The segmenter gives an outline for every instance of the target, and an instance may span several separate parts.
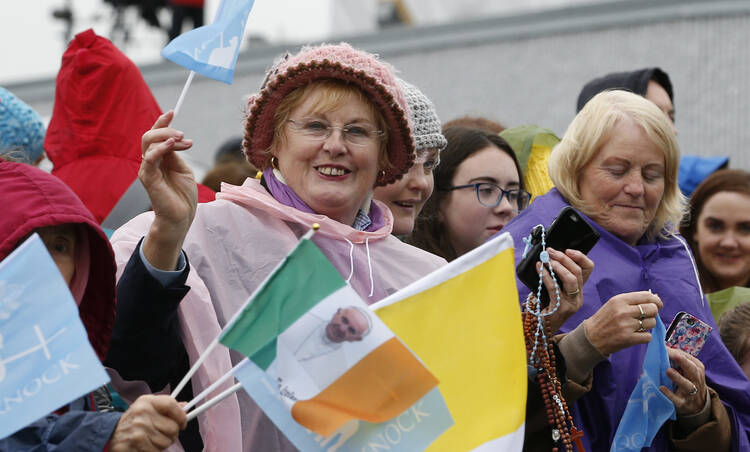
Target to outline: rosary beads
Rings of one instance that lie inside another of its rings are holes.
[[[537,381],[540,387],[548,423],[552,427],[551,436],[556,445],[561,442],[566,452],[572,452],[574,440],[580,452],[584,452],[579,439],[582,435],[575,427],[566,402],[562,395],[562,385],[557,376],[556,358],[551,340],[552,333],[547,322],[547,317],[555,313],[559,308],[561,303],[560,290],[555,273],[550,263],[549,254],[546,249],[546,232],[544,226],[538,224],[524,241],[526,246],[523,254],[524,258],[534,241],[539,240],[541,244],[541,251],[539,257],[543,267],[539,270],[539,279],[536,294],[530,293],[525,301],[523,316],[525,340],[529,365],[535,369]],[[541,303],[541,294],[543,286],[543,268],[548,269],[554,285],[554,293],[555,305],[549,310],[543,313]],[[558,452],[558,447],[553,447],[552,452]]]

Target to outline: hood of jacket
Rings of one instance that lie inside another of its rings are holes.
[[[32,166],[20,163],[13,163],[0,160],[0,204],[4,211],[0,218],[0,260],[4,259],[9,253],[37,228],[67,224],[77,224],[81,242],[87,243],[90,257],[76,256],[76,272],[81,268],[78,262],[88,262],[88,277],[81,282],[81,293],[76,297],[80,316],[89,336],[89,341],[102,361],[106,355],[114,323],[116,300],[115,276],[116,270],[113,251],[107,238],[91,214],[73,192],[59,179]],[[86,246],[76,248],[85,252]]]
[[[160,108],[135,64],[106,39],[95,34],[93,30],[87,30],[75,36],[63,55],[61,67],[56,80],[55,101],[44,144],[48,156],[54,166],[52,173],[68,184],[94,215],[97,221],[101,223],[136,177],[141,160],[141,138],[143,133],[150,129],[161,112]]]
[[[600,92],[610,89],[624,89],[645,97],[649,81],[653,80],[663,87],[669,96],[670,100],[674,101],[674,95],[671,81],[667,73],[657,67],[653,67],[627,72],[610,73],[590,81],[582,88],[577,101],[577,107],[576,111],[579,112],[590,99]]]
[[[683,194],[689,198],[701,182],[717,170],[728,168],[729,164],[729,156],[712,156],[682,155],[679,166],[678,175],[678,184]]]

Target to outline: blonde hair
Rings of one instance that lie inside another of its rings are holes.
[[[664,191],[655,215],[644,234],[650,240],[660,237],[665,238],[675,232],[686,210],[686,200],[679,188],[677,178],[680,155],[675,133],[669,118],[652,102],[638,95],[620,90],[610,90],[601,92],[588,101],[571,123],[561,141],[552,151],[549,162],[549,175],[556,187],[572,206],[589,215],[594,213],[586,201],[582,198],[578,184],[580,175],[583,169],[615,132],[616,127],[624,121],[632,121],[643,129],[648,137],[663,153],[665,162],[665,178]]]
[[[290,117],[291,112],[310,97],[314,96],[315,100],[311,110],[317,113],[327,113],[341,108],[350,100],[351,96],[355,96],[361,101],[367,104],[376,123],[375,126],[384,133],[379,142],[378,170],[391,167],[387,152],[388,134],[387,124],[381,112],[371,100],[356,86],[337,79],[319,79],[292,91],[282,99],[274,114],[274,135],[271,146],[268,150],[264,168],[271,166],[271,159],[278,147],[284,143],[286,139],[285,125]]]

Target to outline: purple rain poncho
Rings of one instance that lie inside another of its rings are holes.
[[[594,313],[613,296],[625,292],[652,290],[665,303],[659,317],[668,326],[679,311],[691,313],[715,328],[698,357],[705,364],[707,385],[718,393],[727,410],[732,426],[732,451],[750,451],[750,383],[730,353],[722,343],[708,304],[704,300],[692,256],[682,236],[631,246],[590,220],[589,221],[601,235],[599,242],[588,254],[596,266],[583,289],[583,307],[561,327],[561,332],[568,332]],[[631,393],[637,382],[648,344],[630,347],[614,353],[594,368],[593,389],[571,407],[575,424],[584,431],[583,442],[587,451],[608,450]],[[502,232],[510,232],[514,239],[516,264],[520,261],[524,248],[523,239],[537,223],[548,227],[561,209],[569,204],[555,188],[547,194],[537,198],[530,206],[503,228]],[[666,451],[669,447],[666,428],[662,427],[648,451]],[[518,280],[519,298],[524,301],[529,290]]]

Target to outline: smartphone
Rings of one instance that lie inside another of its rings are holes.
[[[598,232],[572,207],[566,206],[559,213],[546,232],[546,246],[561,251],[568,249],[575,249],[587,254],[597,242],[600,236]],[[532,231],[532,238],[531,247],[515,269],[518,277],[535,295],[539,282],[539,275],[536,269],[536,264],[539,260],[539,255],[542,250],[540,231]],[[546,288],[542,285],[541,298],[542,307],[546,307],[549,303],[549,297]]]
[[[672,348],[678,348],[694,356],[697,356],[708,338],[713,328],[696,317],[688,313],[682,311],[677,313],[669,327],[666,334],[666,345]]]

